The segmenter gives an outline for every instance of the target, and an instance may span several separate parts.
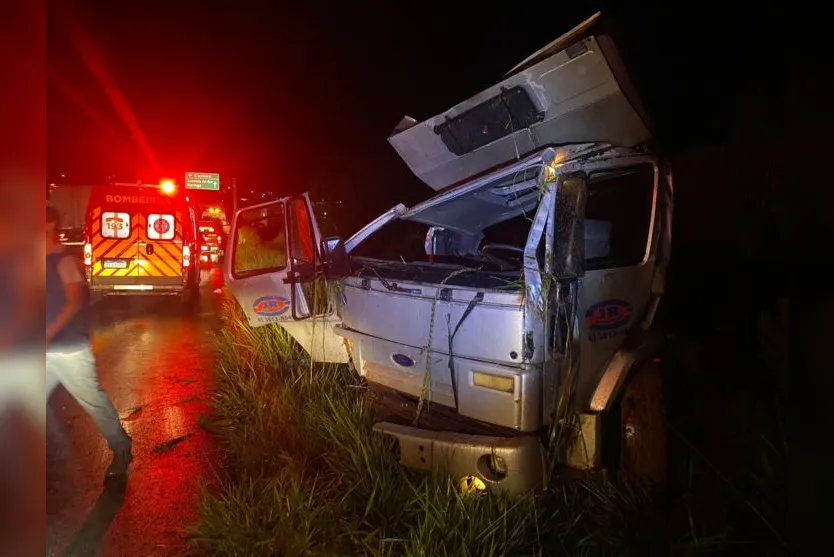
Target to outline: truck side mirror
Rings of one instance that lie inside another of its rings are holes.
[[[583,276],[585,271],[585,211],[587,192],[587,180],[584,174],[574,174],[563,177],[557,188],[555,213],[556,219],[554,262],[554,276],[561,281],[569,281]]]
[[[342,278],[350,274],[350,268],[349,259],[344,242],[340,237],[327,237],[322,242],[322,250],[321,250],[324,267],[325,279],[332,280]]]

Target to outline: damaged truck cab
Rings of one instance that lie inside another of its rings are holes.
[[[518,492],[542,487],[563,467],[590,469],[618,466],[659,482],[665,475],[665,417],[655,356],[663,338],[651,325],[663,290],[671,237],[672,186],[671,174],[653,150],[650,122],[629,83],[610,35],[596,31],[598,14],[521,63],[499,83],[422,124],[406,117],[388,140],[417,177],[440,193],[415,207],[396,206],[348,239],[322,238],[308,197],[303,195],[242,209],[234,217],[230,254],[223,269],[228,286],[254,327],[277,322],[320,362],[351,363],[367,383],[366,398],[381,419],[374,429],[397,438],[401,462],[408,467],[447,471],[470,487]],[[396,219],[425,227],[425,258],[394,261],[358,256],[356,247]]]

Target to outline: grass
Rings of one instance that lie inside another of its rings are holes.
[[[286,241],[283,233],[279,233],[269,241],[264,241],[254,229],[249,227],[242,227],[238,232],[236,240],[235,272],[240,273],[253,270],[268,269],[280,269],[285,267],[287,262]]]
[[[372,431],[374,416],[362,403],[363,384],[346,366],[311,366],[307,356],[279,326],[249,327],[236,304],[229,299],[223,309],[224,326],[217,339],[218,363],[212,415],[205,425],[223,444],[228,474],[217,489],[204,488],[199,521],[192,528],[192,543],[212,555],[283,556],[347,555],[396,556],[491,556],[496,555],[617,556],[759,554],[762,547],[779,546],[777,526],[766,527],[768,489],[781,475],[772,463],[780,461],[780,448],[750,470],[750,485],[742,487],[710,468],[708,459],[692,456],[684,471],[689,487],[659,503],[637,485],[623,479],[588,479],[521,497],[461,494],[447,478],[406,470],[397,463],[391,440]],[[756,526],[739,532],[730,522],[739,514]],[[727,511],[715,521],[715,504]],[[713,506],[702,507],[706,494],[713,498]]]

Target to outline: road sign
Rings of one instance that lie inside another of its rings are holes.
[[[185,189],[220,191],[220,175],[216,173],[187,172],[185,175]]]

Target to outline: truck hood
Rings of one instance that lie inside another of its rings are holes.
[[[616,146],[633,147],[651,140],[651,126],[641,102],[631,85],[612,38],[598,29],[599,12],[592,17],[532,55],[516,67],[500,82],[442,113],[419,123],[407,116],[402,120],[388,140],[416,176],[436,191],[456,184],[525,156],[546,146],[585,143],[606,143]]]
[[[534,210],[539,200],[539,174],[543,166],[555,162],[566,163],[572,160],[610,151],[611,145],[589,143],[546,148],[529,155],[514,163],[449,189],[411,208],[398,204],[367,224],[346,241],[345,246],[348,253],[393,220],[400,219],[453,230],[467,234],[475,234],[486,227],[520,214]]]

